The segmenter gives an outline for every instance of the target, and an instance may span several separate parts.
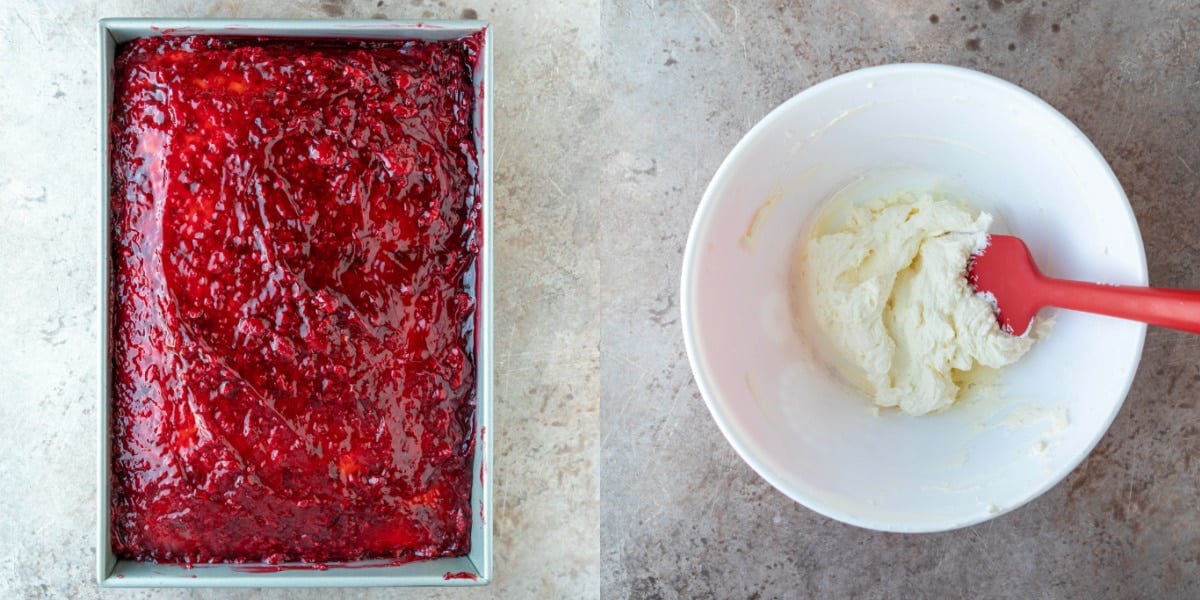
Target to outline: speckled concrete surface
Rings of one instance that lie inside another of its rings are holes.
[[[327,1],[305,4],[252,0],[78,3],[50,0],[11,0],[0,6],[0,268],[0,512],[0,597],[217,597],[220,591],[100,592],[94,581],[95,341],[96,75],[95,20],[102,16],[455,17],[472,11],[494,23],[496,36],[497,238],[496,583],[487,589],[438,592],[352,591],[337,596],[731,598],[859,597],[1188,598],[1200,597],[1200,461],[1191,461],[1200,451],[1200,338],[1153,329],[1127,405],[1093,455],[1061,485],[1022,509],[981,526],[947,534],[908,536],[871,533],[827,520],[787,500],[742,464],[711,422],[690,375],[678,322],[678,274],[689,221],[710,175],[743,132],[778,103],[819,80],[859,67],[901,61],[934,61],[976,68],[1019,83],[1058,107],[1091,137],[1124,183],[1143,230],[1154,285],[1199,287],[1200,177],[1200,8],[1185,2],[818,0],[807,2],[675,2]],[[231,597],[324,597],[328,594],[241,590]]]
[[[543,11],[523,3],[459,2],[321,2],[300,9],[287,2],[103,2],[98,4],[17,0],[0,4],[0,163],[0,386],[0,516],[0,598],[92,598],[225,597],[220,591],[100,591],[95,582],[96,420],[94,341],[97,334],[94,289],[97,272],[97,76],[96,19],[106,16],[172,16],[457,18],[472,11],[495,24],[496,108],[496,385],[494,485],[495,582],[485,590],[349,591],[332,597],[595,597],[599,595],[597,459],[599,439],[599,313],[595,278],[598,205],[592,159],[603,142],[560,124],[585,125],[599,110],[595,64],[599,46],[599,4],[579,4],[567,10]],[[330,592],[233,591],[233,597],[326,598]]]
[[[1200,9],[1190,2],[979,1],[975,2],[849,1],[790,3],[634,3],[605,11],[615,136],[604,162],[607,185],[601,190],[603,319],[601,323],[601,534],[604,586],[612,597],[797,598],[801,597],[904,598],[1010,597],[1017,598],[1193,598],[1200,595],[1199,430],[1200,337],[1152,329],[1131,395],[1109,433],[1082,467],[1039,500],[989,523],[952,533],[910,536],[867,532],[820,517],[780,495],[741,462],[713,424],[690,376],[678,320],[678,278],[687,227],[708,179],[739,137],[771,108],[818,80],[866,65],[911,61],[941,62],[975,68],[1018,83],[1046,99],[1078,124],[1114,166],[1140,220],[1155,286],[1199,287],[1200,227],[1200,107]]]

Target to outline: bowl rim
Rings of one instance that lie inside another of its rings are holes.
[[[791,488],[778,473],[754,455],[751,440],[745,439],[732,426],[727,404],[717,393],[715,384],[708,375],[707,358],[698,345],[698,326],[694,314],[696,298],[695,287],[699,269],[700,235],[709,227],[716,202],[716,188],[726,179],[741,155],[796,106],[835,88],[874,78],[910,74],[971,81],[1014,97],[1077,135],[1083,152],[1099,165],[1108,185],[1123,201],[1124,215],[1133,226],[1138,271],[1135,285],[1148,286],[1148,269],[1141,231],[1127,195],[1108,162],[1078,126],[1046,101],[1015,83],[973,69],[933,63],[897,63],[858,69],[824,80],[801,91],[771,110],[742,137],[720,164],[703,194],[690,227],[681,266],[680,297],[681,324],[688,361],[698,388],[712,417],[722,434],[742,459],[767,482],[793,500],[826,517],[848,524],[872,530],[902,533],[928,533],[953,530],[987,521],[1024,506],[1064,480],[1092,451],[1107,432],[1124,403],[1138,370],[1144,346],[1146,325],[1139,322],[1132,362],[1118,398],[1083,451],[1069,458],[1036,488],[1011,505],[997,511],[963,519],[931,520],[921,523],[898,523],[847,513],[832,503]]]

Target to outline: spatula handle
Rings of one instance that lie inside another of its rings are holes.
[[[1151,324],[1200,334],[1200,290],[1181,290],[1100,284],[1044,278],[1043,300],[1047,305],[1145,322]]]

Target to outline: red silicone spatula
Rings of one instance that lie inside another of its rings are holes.
[[[1013,236],[991,235],[985,249],[970,260],[968,266],[968,279],[977,292],[991,294],[996,300],[998,319],[1003,329],[1015,335],[1022,335],[1027,332],[1036,313],[1044,306],[1052,306],[1139,321],[1200,334],[1200,291],[1163,289],[1097,284],[1048,278],[1039,271],[1023,241]]]

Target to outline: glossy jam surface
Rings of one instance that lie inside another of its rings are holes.
[[[163,562],[329,562],[384,557],[402,561],[467,553],[469,544],[474,379],[474,269],[479,241],[471,70],[477,48],[472,42],[294,42],[202,37],[161,37],[134,41],[121,48],[117,61],[111,126],[113,243],[112,334],[113,400],[112,519],[114,548],[119,556]]]

